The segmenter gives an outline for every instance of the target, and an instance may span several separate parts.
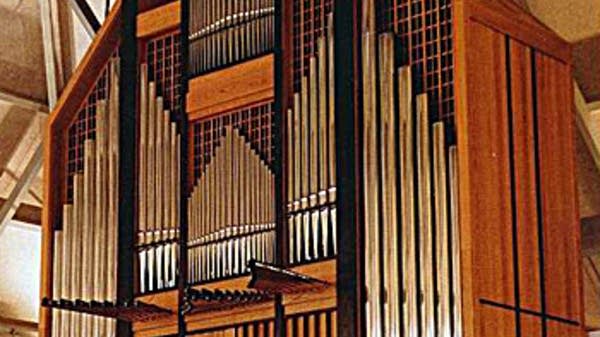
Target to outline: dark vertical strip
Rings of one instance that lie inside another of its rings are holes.
[[[520,291],[518,237],[518,227],[516,192],[515,166],[514,157],[515,152],[513,135],[514,131],[513,122],[513,117],[512,76],[510,40],[509,36],[505,36],[505,59],[507,103],[508,134],[507,134],[509,146],[508,156],[509,160],[510,188],[511,212],[512,238],[513,268],[514,287],[515,315],[515,322],[516,336],[521,337],[521,319],[520,296]]]
[[[274,95],[275,99],[272,128],[272,145],[273,170],[275,177],[275,197],[276,203],[275,207],[276,223],[276,248],[275,262],[279,265],[287,265],[288,249],[288,229],[286,225],[286,218],[287,172],[285,168],[288,162],[285,149],[287,109],[287,100],[290,94],[289,87],[291,82],[289,77],[290,73],[289,59],[290,61],[289,22],[293,16],[289,13],[292,5],[286,0],[275,0],[274,55],[275,59],[274,66],[275,82]],[[284,321],[276,322],[276,331],[278,325],[284,326]]]
[[[336,171],[338,179],[337,245],[339,250],[337,264],[337,293],[344,296],[338,296],[338,319],[337,326],[338,336],[351,337],[364,336],[364,280],[362,246],[363,221],[361,206],[363,196],[361,182],[362,171],[361,140],[361,108],[362,104],[360,96],[361,89],[360,75],[360,17],[359,12],[361,0],[335,1],[334,8],[335,70],[335,89]]]
[[[177,116],[180,138],[180,205],[179,263],[178,270],[179,274],[178,283],[178,335],[182,337],[186,336],[187,329],[183,312],[183,308],[185,304],[185,290],[187,286],[188,274],[188,254],[187,250],[188,232],[188,226],[187,197],[189,192],[188,183],[189,153],[188,148],[189,136],[188,127],[187,104],[186,99],[188,91],[189,57],[189,0],[181,0],[180,42],[181,78],[180,92],[179,96],[181,108]]]
[[[285,312],[285,308],[282,301],[282,295],[279,294],[275,296],[275,316],[274,327],[275,337],[286,337],[286,327]]]
[[[542,207],[543,197],[541,189],[540,162],[540,153],[541,149],[539,145],[540,136],[538,118],[538,88],[536,52],[532,47],[531,52],[532,92],[534,139],[534,154],[536,197],[536,204],[537,218],[539,267],[540,291],[540,300],[542,320],[542,337],[546,337],[548,334],[546,301],[545,290],[545,278],[544,239],[544,228],[543,221],[544,217]]]
[[[134,295],[134,276],[135,212],[135,170],[136,160],[126,160],[136,156],[136,142],[132,141],[136,136],[137,86],[137,50],[136,29],[137,1],[124,1],[121,8],[121,27],[119,92],[119,154],[118,173],[119,181],[118,220],[117,283],[117,298],[120,302],[132,299]],[[117,335],[123,337],[132,336],[131,324],[118,320],[117,327]]]
[[[288,227],[285,220],[286,219],[287,171],[287,151],[283,150],[285,146],[287,118],[287,99],[289,95],[289,72],[291,68],[286,61],[290,58],[289,51],[289,20],[284,20],[284,16],[291,19],[292,15],[288,13],[291,7],[288,0],[275,0],[275,27],[274,31],[275,77],[275,96],[272,131],[273,148],[271,150],[273,154],[273,171],[275,175],[275,219],[276,223],[275,260],[276,265],[288,265]],[[285,337],[286,332],[285,315],[285,309],[282,295],[275,295],[275,337]]]

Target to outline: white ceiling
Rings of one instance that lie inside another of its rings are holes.
[[[37,322],[39,307],[39,272],[41,258],[40,254],[41,246],[41,234],[40,227],[17,222],[11,222],[2,234],[0,242],[0,265],[3,269],[0,273],[0,316],[32,322]]]

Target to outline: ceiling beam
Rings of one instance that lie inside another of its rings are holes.
[[[600,170],[600,139],[595,139],[600,137],[600,134],[596,135],[595,130],[596,129],[592,124],[595,122],[591,119],[589,108],[585,100],[577,82],[573,81],[574,95],[576,124],[593,158],[597,168]]]
[[[55,105],[57,100],[59,87],[58,77],[57,60],[60,54],[60,43],[57,43],[53,29],[53,24],[56,24],[57,19],[57,15],[53,15],[53,0],[39,0],[44,52],[49,108],[52,109]],[[22,197],[28,190],[31,183],[41,168],[43,157],[43,147],[41,141],[22,174],[13,188],[7,200],[0,208],[0,236],[15,214],[20,204]]]
[[[38,328],[38,323],[34,322],[17,319],[0,316],[0,326],[2,326],[20,331],[27,332],[37,332]]]
[[[38,111],[48,113],[48,107],[47,103],[31,98],[21,96],[7,91],[0,88],[0,100],[26,109],[34,111]]]
[[[69,0],[69,4],[79,19],[89,36],[93,38],[95,36],[101,25],[97,18],[92,9],[89,5],[86,0]]]
[[[600,62],[597,61],[600,59],[600,34],[593,37],[579,41],[573,44],[573,58],[574,68],[573,75],[581,89],[586,101],[589,102],[600,100]]]
[[[0,236],[8,224],[12,219],[18,208],[23,195],[26,194],[32,181],[39,171],[41,167],[43,155],[43,148],[40,143],[21,176],[12,190],[7,200],[0,209]]]

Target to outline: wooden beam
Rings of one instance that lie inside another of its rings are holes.
[[[595,162],[596,166],[600,173],[600,149],[598,146],[600,139],[595,139],[594,132],[595,127],[592,125],[593,121],[591,119],[590,112],[582,93],[579,88],[578,83],[574,82],[573,86],[575,107],[576,125]]]
[[[573,43],[573,53],[574,77],[581,88],[586,101],[590,102],[591,101],[600,100],[600,63],[597,62],[600,49],[600,35]]]
[[[48,113],[49,110],[46,102],[41,101],[31,98],[21,96],[7,91],[0,88],[0,100],[4,101],[11,104],[16,105],[29,110],[43,112]]]
[[[75,13],[79,19],[84,28],[90,37],[93,37],[98,31],[101,25],[93,11],[89,5],[86,0],[70,0],[69,2],[70,6]]]
[[[56,22],[53,18],[51,0],[39,0],[41,21],[43,41],[44,54],[48,99],[49,106],[53,107],[56,103],[59,88],[58,88],[56,75],[57,71],[57,67],[55,54],[56,46],[54,43],[53,26]]]
[[[41,167],[43,155],[43,147],[39,145],[26,167],[24,171],[11,192],[7,200],[0,209],[0,235],[1,235],[8,223],[14,216],[19,205],[23,195],[27,192],[32,181],[39,171]]]

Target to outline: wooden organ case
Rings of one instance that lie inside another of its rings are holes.
[[[577,204],[573,172],[573,121],[569,46],[512,2],[475,0],[309,0],[213,0],[117,2],[59,101],[49,123],[46,151],[40,336],[212,336],[261,337],[406,336],[411,337],[578,336],[583,333]]]

